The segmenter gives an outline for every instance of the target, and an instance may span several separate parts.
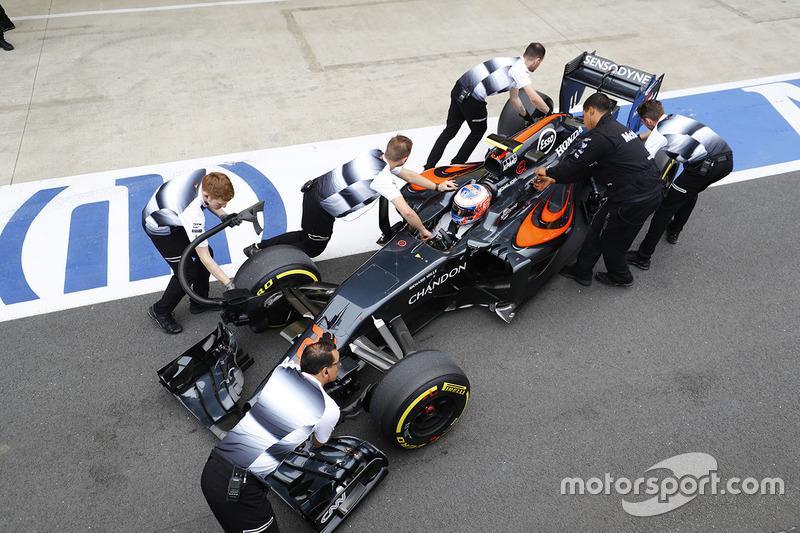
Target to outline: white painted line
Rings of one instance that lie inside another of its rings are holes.
[[[86,16],[105,15],[159,11],[222,6],[272,3],[287,1],[285,0],[232,0],[230,1],[180,5],[160,6],[110,10],[78,12],[27,16],[15,16],[13,20],[34,20],[60,18]]]
[[[689,96],[706,93],[740,88],[771,83],[776,83],[800,78],[800,72],[796,72],[789,74],[784,74],[767,77],[710,85],[685,89],[661,92],[659,94],[659,100]]]

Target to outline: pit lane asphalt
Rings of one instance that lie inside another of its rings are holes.
[[[445,350],[461,365],[471,380],[472,394],[464,418],[439,443],[413,452],[394,449],[379,437],[366,416],[342,424],[335,433],[356,435],[378,444],[390,457],[390,475],[347,521],[340,531],[641,531],[783,531],[799,525],[800,483],[797,374],[798,250],[796,183],[800,175],[795,173],[716,187],[705,192],[677,246],[661,242],[649,272],[633,271],[637,281],[632,288],[583,287],[558,276],[522,308],[510,325],[480,307],[443,315],[417,337],[420,347]],[[145,314],[156,294],[8,322],[3,327],[2,457],[1,531],[80,531],[215,532],[219,530],[200,492],[199,476],[215,439],[158,383],[155,371],[215,327],[215,314],[191,316],[183,303],[177,315],[185,329],[180,336],[165,336]],[[564,477],[638,477],[658,461],[689,452],[704,452],[718,460],[720,477],[780,477],[785,481],[786,495],[704,495],[667,514],[639,519],[623,512],[620,495],[560,495],[560,483]],[[240,328],[240,340],[257,361],[247,373],[247,393],[282,356],[288,346],[274,331],[260,336]],[[324,279],[341,282],[367,255],[321,263]],[[282,531],[312,531],[273,495],[272,500]]]

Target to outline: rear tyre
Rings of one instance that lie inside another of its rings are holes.
[[[526,128],[525,122],[513,106],[509,99],[504,106],[498,120],[498,133],[507,136],[513,135]],[[532,104],[525,91],[520,91],[519,95],[522,102],[529,114],[537,113],[537,108]],[[550,108],[551,112],[554,110],[552,98],[543,93],[536,91]]]
[[[281,289],[311,284],[320,280],[320,275],[316,266],[308,256],[297,248],[287,245],[276,245],[260,251],[243,263],[233,280],[237,287],[248,289],[255,298],[248,302],[247,314],[249,318],[249,325],[253,331],[260,332],[269,327],[279,327],[287,324],[296,318],[296,312],[284,296]]]
[[[372,394],[369,408],[372,418],[386,439],[403,448],[417,448],[436,441],[452,428],[464,411],[469,399],[469,381],[463,371],[442,351],[426,350],[404,357],[387,372]]]

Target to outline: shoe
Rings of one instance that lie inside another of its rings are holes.
[[[619,287],[627,287],[633,285],[633,279],[626,282],[619,282],[612,280],[607,272],[596,272],[595,275],[595,279],[599,282],[603,284],[608,286]]]
[[[153,306],[148,309],[148,314],[153,320],[157,322],[160,328],[169,334],[178,334],[182,332],[182,326],[174,320],[171,313],[167,315],[161,315],[156,313]]]
[[[203,304],[199,302],[191,301],[189,308],[191,314],[201,314],[206,312],[215,310],[219,309],[218,307],[209,305]]]
[[[14,30],[15,28],[15,26],[13,22],[9,21],[8,24],[8,25],[0,27],[0,31],[4,32],[7,31]]]
[[[587,279],[578,276],[575,271],[575,264],[564,267],[559,272],[561,276],[574,280],[581,285],[586,286],[590,286],[592,282],[591,278]]]
[[[243,250],[244,255],[249,258],[256,254],[260,249],[258,248],[257,244],[253,244],[248,246]]]
[[[637,250],[627,251],[626,260],[627,264],[633,265],[642,270],[648,270],[651,263],[649,259],[642,259]]]
[[[10,51],[14,49],[13,45],[2,39],[0,39],[0,48],[2,48],[7,51]]]
[[[668,231],[666,235],[666,239],[668,243],[673,244],[677,244],[680,232],[674,232]]]

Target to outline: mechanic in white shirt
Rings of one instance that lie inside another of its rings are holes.
[[[304,348],[299,365],[287,361],[276,368],[248,412],[213,449],[202,473],[201,488],[215,517],[226,532],[241,532],[252,531],[278,533],[278,528],[271,505],[267,498],[268,488],[265,481],[293,451],[310,437],[313,445],[319,447],[329,440],[341,414],[337,403],[324,391],[324,385],[336,379],[340,363],[339,353],[333,340],[323,339]]]
[[[182,327],[171,314],[185,294],[177,275],[177,270],[182,253],[193,239],[205,232],[205,210],[207,209],[224,221],[236,214],[229,215],[223,210],[234,195],[233,185],[227,175],[218,171],[205,175],[202,169],[173,179],[162,184],[147,203],[142,214],[143,227],[155,246],[173,270],[173,274],[160,300],[148,309],[148,314],[166,333],[177,334],[182,331]],[[213,252],[206,241],[198,245],[186,270],[187,280],[194,291],[201,297],[209,297],[209,273],[226,286],[232,289],[232,282],[213,259]],[[196,314],[212,309],[192,300],[189,312]]]
[[[463,123],[467,122],[470,132],[461,148],[451,162],[455,164],[465,163],[482,138],[487,128],[487,118],[486,97],[508,91],[510,102],[527,123],[531,123],[535,120],[528,112],[519,97],[519,90],[523,89],[532,103],[543,116],[550,112],[550,108],[533,88],[529,73],[534,72],[541,63],[545,55],[545,47],[540,43],[536,42],[528,45],[522,57],[500,57],[491,59],[469,70],[459,78],[451,92],[451,100],[445,128],[433,146],[424,168],[429,169],[437,165],[448,143],[455,137]]]
[[[665,115],[662,102],[656,100],[647,100],[638,106],[637,113],[648,130],[639,136],[645,141],[645,146],[651,155],[662,150],[683,165],[682,171],[670,185],[660,206],[654,214],[647,232],[638,249],[627,251],[627,262],[645,271],[650,268],[651,258],[662,236],[666,231],[666,240],[671,244],[677,244],[679,235],[687,222],[697,202],[698,194],[714,183],[726,177],[733,170],[733,158],[732,149],[725,140],[707,126],[691,118],[677,114]]]
[[[397,135],[388,142],[385,154],[377,149],[363,153],[351,161],[305,184],[301,190],[303,194],[303,211],[300,231],[289,232],[246,247],[244,252],[249,258],[260,249],[279,244],[287,244],[297,247],[310,257],[316,257],[325,250],[332,234],[335,220],[358,210],[382,196],[391,202],[409,225],[418,231],[421,240],[427,241],[432,234],[425,228],[416,212],[407,204],[393,178],[397,176],[407,182],[430,190],[451,191],[456,189],[457,185],[451,181],[434,182],[402,166],[407,162],[413,143],[408,137]]]

